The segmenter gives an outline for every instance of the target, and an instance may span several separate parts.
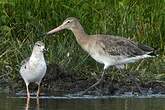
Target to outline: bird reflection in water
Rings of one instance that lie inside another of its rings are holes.
[[[28,98],[27,97],[26,102],[25,110],[31,110],[29,109],[34,107],[30,107],[30,98]],[[40,105],[39,98],[36,98],[36,103],[35,106],[36,104],[35,108],[34,106],[35,110],[40,110],[39,106],[40,108]]]

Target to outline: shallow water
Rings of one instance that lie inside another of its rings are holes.
[[[0,94],[0,110],[165,110],[165,98],[163,97],[107,97],[109,96],[99,97],[88,96],[80,97],[70,97],[66,96],[62,97],[56,97],[52,96],[48,97],[41,97],[38,99],[37,99],[34,97],[33,97],[29,100],[28,100],[24,97],[10,97],[3,94]]]

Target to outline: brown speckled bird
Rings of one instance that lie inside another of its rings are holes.
[[[78,19],[73,17],[69,17],[59,26],[56,28],[46,33],[49,35],[59,31],[65,29],[71,30],[74,34],[79,45],[94,59],[98,62],[102,64],[104,64],[104,70],[102,74],[100,79],[94,84],[85,90],[81,95],[86,93],[86,92],[100,83],[103,78],[105,72],[104,71],[110,66],[115,66],[118,68],[124,68],[124,64],[132,63],[145,58],[152,57],[151,53],[152,54],[154,50],[154,49],[148,46],[139,44],[134,42],[130,40],[125,38],[112,35],[101,35],[103,34],[90,35],[86,34]]]

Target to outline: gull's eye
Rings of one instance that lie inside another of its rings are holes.
[[[38,45],[37,43],[36,45],[40,47],[39,43]]]

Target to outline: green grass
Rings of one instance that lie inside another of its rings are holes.
[[[20,77],[19,73],[20,63],[24,58],[28,57],[31,53],[32,48],[35,42],[39,40],[43,40],[46,44],[47,48],[49,48],[49,52],[45,55],[48,63],[56,63],[63,66],[67,69],[77,71],[77,74],[89,75],[95,72],[100,73],[102,69],[102,65],[97,63],[83,51],[80,47],[76,42],[72,32],[68,31],[64,31],[57,34],[51,37],[40,37],[40,33],[46,32],[59,25],[68,17],[73,16],[79,18],[81,23],[85,29],[88,34],[97,34],[95,33],[110,34],[117,35],[127,37],[133,40],[150,46],[160,50],[160,56],[156,58],[135,63],[127,67],[131,71],[138,71],[138,75],[142,82],[154,80],[165,81],[165,55],[164,57],[165,49],[165,0],[97,0],[25,0],[1,0],[0,3],[0,69],[0,76],[5,75],[10,79],[15,80]],[[119,74],[114,70],[111,74],[112,78],[118,79]],[[11,68],[12,71],[9,71],[8,68]],[[67,57],[67,53],[71,54]]]

